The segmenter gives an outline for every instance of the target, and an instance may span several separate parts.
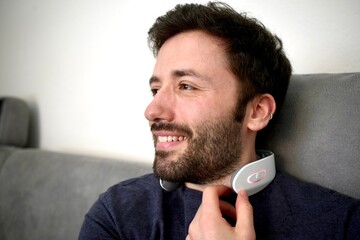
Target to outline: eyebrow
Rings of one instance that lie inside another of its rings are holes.
[[[160,79],[158,77],[154,76],[152,76],[149,80],[149,85],[151,85],[153,83],[160,82]]]
[[[193,76],[199,78],[201,78],[200,74],[199,74],[193,70],[189,69],[185,69],[181,70],[177,70],[173,71],[172,75],[173,75],[177,77],[189,76]]]
[[[196,78],[204,80],[207,79],[207,78],[201,75],[195,71],[191,69],[181,69],[179,70],[175,70],[172,72],[172,76],[179,78],[179,77],[188,76],[196,77]],[[149,81],[150,86],[153,83],[160,82],[160,79],[158,77],[154,76],[152,76]]]

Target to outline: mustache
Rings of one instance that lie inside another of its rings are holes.
[[[169,123],[153,123],[151,126],[151,131],[158,131],[162,130],[167,131],[175,131],[181,134],[183,134],[191,138],[193,136],[193,132],[188,126],[183,124]]]

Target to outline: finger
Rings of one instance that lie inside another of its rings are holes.
[[[220,201],[219,197],[222,196],[227,195],[233,191],[229,188],[225,186],[221,185],[217,186],[211,186],[204,189],[203,194],[202,204],[205,206],[209,207],[209,209],[219,209],[220,205]]]
[[[239,232],[244,239],[255,239],[255,233],[253,219],[253,209],[248,199],[248,195],[245,190],[244,192],[243,190],[239,192],[236,203],[236,210],[237,220],[235,229]]]
[[[232,192],[231,189],[224,186],[211,186],[213,187],[208,187],[204,190],[203,195],[202,202],[197,212],[189,226],[187,240],[204,238],[204,236],[211,236],[214,240],[214,236],[218,235],[222,231],[230,226],[223,217],[223,213],[236,217],[236,210],[234,206],[232,206],[224,201],[220,200],[220,196],[222,196]]]

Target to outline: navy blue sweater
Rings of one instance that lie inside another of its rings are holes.
[[[202,193],[194,190],[183,187],[171,192],[163,191],[158,180],[152,173],[139,178],[132,179],[119,183],[103,193],[87,214],[78,239],[90,240],[95,239],[129,239],[133,240],[142,239],[184,240],[188,231],[188,227],[196,213],[201,201]],[[302,239],[306,240],[313,239],[360,239],[360,201],[320,187],[316,185],[301,182],[283,173],[278,173],[270,185],[262,191],[249,198],[254,210],[254,221],[257,239]],[[236,198],[235,194],[226,197],[227,201],[234,203]]]

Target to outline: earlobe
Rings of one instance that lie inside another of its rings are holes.
[[[272,119],[276,109],[276,104],[274,99],[272,95],[268,94],[264,94],[257,97],[249,104],[249,114],[248,121],[247,125],[249,129],[256,132],[266,127],[271,119]]]

